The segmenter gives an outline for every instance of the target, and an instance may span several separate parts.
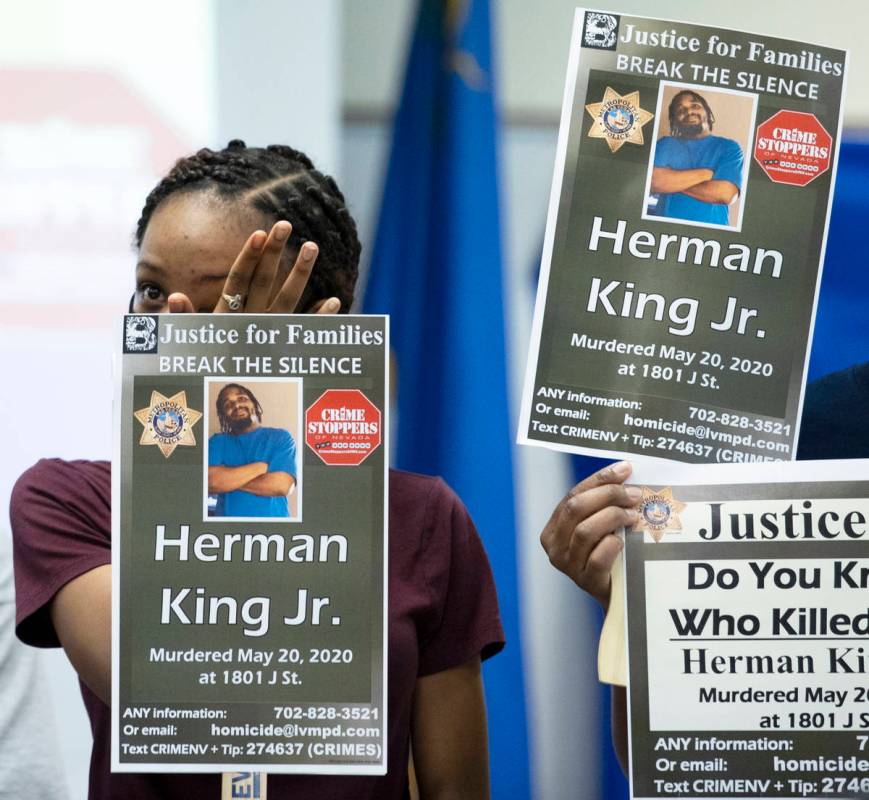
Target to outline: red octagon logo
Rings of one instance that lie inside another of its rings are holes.
[[[360,464],[381,444],[381,412],[361,391],[354,389],[335,389],[325,391],[305,412],[305,435],[307,444],[327,465],[346,465],[355,466]]]
[[[773,182],[804,186],[829,169],[832,153],[832,137],[813,114],[786,110],[780,110],[758,127],[754,157]]]

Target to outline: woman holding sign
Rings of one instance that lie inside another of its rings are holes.
[[[438,479],[391,471],[389,491],[389,558],[388,773],[379,777],[271,776],[269,798],[404,798],[408,792],[407,764],[411,742],[421,797],[488,797],[487,730],[479,661],[502,649],[503,639],[491,571],[474,527],[459,499]],[[360,251],[355,224],[334,181],[315,169],[306,155],[282,145],[255,149],[235,140],[222,151],[203,150],[179,161],[147,198],[135,235],[139,256],[131,311],[153,314],[165,312],[345,313],[352,302]],[[217,798],[220,794],[220,775],[110,774],[111,549],[110,464],[106,462],[43,460],[23,475],[12,494],[11,515],[15,540],[18,636],[36,646],[63,646],[77,671],[94,735],[90,777],[90,798]]]

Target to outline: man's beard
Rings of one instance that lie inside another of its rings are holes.
[[[674,123],[672,133],[675,137],[682,138],[696,138],[704,132],[704,125],[701,121],[700,123]]]
[[[250,416],[246,416],[235,419],[228,420],[228,424],[231,432],[235,434],[243,433],[245,431],[252,425],[254,419]]]

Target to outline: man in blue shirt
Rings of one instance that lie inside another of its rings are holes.
[[[657,204],[651,213],[661,216],[728,226],[728,207],[737,197],[741,189],[743,168],[743,152],[734,140],[712,134],[714,115],[706,100],[694,91],[684,89],[674,96],[669,106],[669,121],[671,134],[657,141],[650,191],[659,196]]]
[[[285,517],[289,515],[287,496],[296,483],[296,446],[291,434],[286,430],[262,426],[262,408],[251,391],[240,384],[231,383],[222,388],[216,400],[216,410],[222,432],[210,436],[208,448],[208,493],[219,495],[216,516],[259,518],[267,517]]]

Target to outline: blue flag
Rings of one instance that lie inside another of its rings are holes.
[[[511,425],[507,397],[493,72],[488,3],[483,0],[463,2],[421,0],[401,100],[395,119],[391,152],[364,306],[366,313],[390,313],[397,396],[397,467],[444,477],[465,502],[479,529],[493,567],[509,646],[485,667],[493,798],[528,798],[529,771],[519,623]]]
[[[866,299],[869,295],[869,271],[861,254],[865,247],[867,184],[869,180],[869,145],[863,142],[845,140],[840,149],[837,176],[829,228],[824,268],[811,353],[809,380],[814,380],[826,374],[869,360],[869,317],[866,312]]]

